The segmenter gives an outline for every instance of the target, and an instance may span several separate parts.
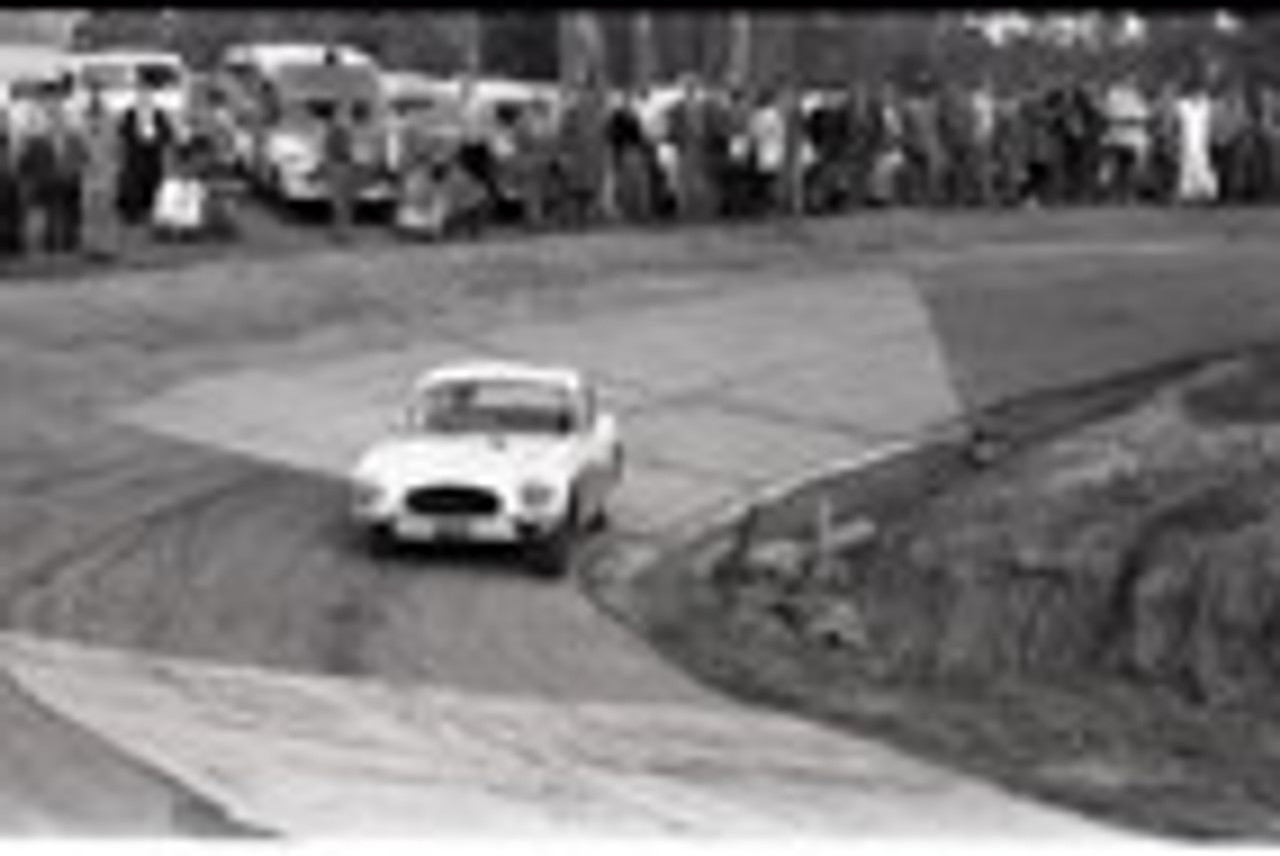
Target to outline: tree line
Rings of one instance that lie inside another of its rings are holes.
[[[707,11],[601,11],[589,13],[603,43],[602,78],[619,85],[695,73],[712,80],[733,79],[756,86],[845,84],[851,80],[890,81],[907,85],[929,78],[972,83],[979,77],[1008,81],[1130,72],[1165,80],[1182,78],[1210,67],[1221,73],[1248,73],[1280,81],[1280,15],[1268,12],[1244,13],[1245,25],[1230,35],[1216,31],[1208,11],[1148,13],[1148,39],[1141,45],[1100,50],[1055,47],[1031,40],[995,47],[964,23],[967,16],[957,10],[929,12],[777,11],[720,9]],[[562,15],[546,12],[436,10],[399,8],[355,12],[332,9],[234,10],[97,9],[85,16],[76,31],[77,46],[161,45],[180,51],[195,67],[209,67],[225,45],[242,41],[331,40],[353,43],[376,54],[389,66],[451,74],[473,65],[485,73],[535,79],[557,79],[573,46],[565,46]]]

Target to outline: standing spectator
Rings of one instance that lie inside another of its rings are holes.
[[[494,125],[488,137],[488,147],[492,157],[491,178],[489,186],[494,221],[508,224],[517,222],[523,218],[522,202],[516,190],[515,180],[520,141],[520,128],[527,120],[525,111],[511,104],[501,104],[496,107],[494,115]]]
[[[736,87],[730,91],[727,109],[729,147],[725,173],[725,215],[732,218],[751,216],[756,213],[754,202],[756,176],[749,127],[751,111],[749,102],[744,89]]]
[[[1177,195],[1179,200],[1186,203],[1211,202],[1218,195],[1218,181],[1210,150],[1213,103],[1207,93],[1200,88],[1185,93],[1177,102],[1176,109],[1178,128],[1178,174]]]
[[[117,212],[113,203],[120,161],[120,140],[104,102],[101,88],[93,87],[88,92],[83,121],[86,160],[84,176],[85,228],[85,248],[90,255],[110,259],[119,252],[119,236],[117,226]]]
[[[607,166],[603,94],[596,85],[575,85],[569,94],[559,129],[559,150],[567,218],[571,225],[578,227],[599,221],[603,213],[602,198],[604,191]]]
[[[650,154],[633,96],[626,94],[611,110],[606,131],[611,159],[611,171],[615,178],[613,185],[615,196],[614,207],[621,217],[630,222],[642,222],[650,219],[653,211]]]
[[[80,248],[82,209],[82,184],[86,155],[83,141],[78,130],[72,126],[65,107],[65,93],[60,86],[45,92],[41,107],[41,118],[35,133],[28,138],[19,157],[19,171],[26,186],[30,209],[37,218],[40,248],[51,254],[75,252]]]
[[[557,132],[555,109],[548,107],[528,112],[517,129],[515,160],[513,164],[513,183],[516,193],[521,200],[525,223],[529,227],[539,230],[555,220],[555,215],[550,182],[552,167],[555,157],[554,145]]]
[[[942,89],[939,102],[939,125],[942,144],[947,153],[947,168],[943,177],[944,196],[950,204],[959,205],[971,204],[975,196],[976,164],[976,131],[971,100],[959,86],[952,84],[945,84]]]
[[[670,105],[665,104],[659,93],[652,90],[642,90],[636,98],[636,109],[651,156],[652,172],[652,194],[655,218],[664,220],[673,218],[676,213],[676,178],[678,174],[678,153],[670,139]]]
[[[1264,146],[1264,165],[1263,172],[1264,178],[1265,198],[1271,202],[1280,201],[1280,91],[1269,85],[1264,87],[1261,94],[1260,113],[1259,119]]]
[[[1145,185],[1150,151],[1150,108],[1143,94],[1132,77],[1127,77],[1114,84],[1107,92],[1105,106],[1107,124],[1106,141],[1107,185],[1112,199],[1124,202],[1134,202]]]
[[[993,172],[993,190],[996,200],[1003,205],[1013,205],[1020,201],[1023,190],[1027,183],[1028,143],[1029,134],[1024,119],[1023,103],[1025,95],[1012,93],[995,100],[995,124],[992,142]]]
[[[1087,90],[1079,84],[1070,84],[1059,91],[1059,108],[1057,117],[1058,151],[1058,181],[1057,196],[1061,202],[1078,203],[1094,201],[1103,130],[1103,120]]]
[[[353,132],[346,104],[339,100],[331,104],[326,120],[323,142],[323,171],[329,198],[331,228],[334,239],[342,243],[350,239],[355,215],[355,158]]]
[[[814,161],[806,183],[807,210],[816,213],[833,213],[843,208],[848,200],[846,165],[849,147],[848,124],[846,117],[847,106],[842,97],[833,94],[814,97],[804,112],[805,135],[812,149]]]
[[[921,79],[903,106],[908,203],[933,205],[943,203],[943,182],[946,171],[946,154],[943,147],[939,119],[939,109],[935,91],[930,81]]]
[[[1238,116],[1237,130],[1232,146],[1232,183],[1235,189],[1234,200],[1245,203],[1256,203],[1263,200],[1265,193],[1266,140],[1262,124],[1263,106],[1261,92],[1257,86],[1246,83],[1236,90]]]
[[[51,134],[56,166],[55,236],[53,242],[59,252],[80,252],[82,245],[84,214],[84,179],[87,162],[87,149],[82,128],[73,121],[68,112],[67,101],[70,94],[70,82],[66,81],[51,105],[52,113]]]
[[[1179,95],[1174,85],[1165,83],[1153,102],[1152,140],[1150,190],[1152,199],[1158,202],[1168,202],[1178,198],[1179,168],[1180,122],[1178,112]]]
[[[13,127],[10,111],[6,105],[0,112],[0,259],[9,260],[21,256],[25,249],[25,226],[26,220],[22,188],[17,163],[19,147],[18,137]]]
[[[145,86],[139,90],[136,102],[123,114],[120,127],[120,144],[121,164],[118,173],[116,201],[122,219],[127,225],[135,226],[145,223],[152,212],[156,195],[164,176],[164,167],[175,139],[175,132],[171,119],[155,104],[153,90]]]
[[[706,195],[704,202],[706,216],[720,217],[725,215],[725,203],[731,168],[730,149],[733,132],[733,121],[726,95],[722,92],[703,91],[702,108],[704,119],[704,131],[701,155],[704,166],[704,187]]]
[[[779,102],[772,93],[762,93],[749,121],[748,132],[754,157],[755,171],[759,178],[759,208],[774,214],[780,209],[784,192],[783,185],[787,143],[787,131],[786,120]]]
[[[871,178],[879,148],[880,126],[878,104],[866,85],[857,82],[851,87],[847,101],[846,120],[848,124],[847,135],[849,141],[848,166],[848,185],[851,203],[858,205],[869,205]]]
[[[1072,113],[1069,93],[1066,87],[1055,85],[1044,94],[1041,105],[1045,151],[1044,156],[1046,178],[1044,192],[1045,201],[1056,204],[1068,201],[1071,194],[1070,173],[1073,143]]]
[[[711,214],[712,194],[710,186],[708,154],[709,150],[710,118],[704,93],[699,82],[691,76],[683,80],[681,97],[673,107],[669,120],[669,136],[678,153],[676,189],[679,215],[684,219],[703,220]]]
[[[1244,194],[1246,182],[1246,171],[1244,167],[1244,140],[1247,122],[1245,104],[1239,89],[1232,85],[1224,83],[1219,85],[1218,93],[1212,100],[1210,127],[1211,158],[1218,181],[1218,201],[1232,203],[1240,201]]]
[[[972,134],[972,165],[973,177],[971,183],[972,196],[971,201],[978,205],[989,205],[995,200],[996,180],[996,137],[998,118],[998,104],[994,90],[989,82],[985,82],[972,92],[969,105]]]
[[[877,206],[896,206],[902,199],[902,188],[906,162],[904,124],[901,101],[897,92],[891,85],[885,84],[876,100],[872,110],[876,125],[874,156],[869,185],[868,201]]]
[[[1021,185],[1018,189],[1017,199],[1021,204],[1037,206],[1051,201],[1054,165],[1057,151],[1057,142],[1054,137],[1052,109],[1047,90],[1027,94],[1021,101],[1017,118],[1022,141],[1021,158]]]

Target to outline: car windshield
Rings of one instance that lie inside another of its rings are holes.
[[[430,433],[461,434],[470,433],[565,434],[573,427],[573,408],[569,392],[562,385],[526,381],[468,380],[444,382],[432,385],[424,393],[411,419],[414,429]]]
[[[138,66],[137,73],[138,81],[142,86],[157,89],[176,87],[181,84],[181,76],[179,70],[171,65],[163,63],[146,63]]]
[[[121,89],[130,87],[133,82],[133,76],[129,67],[122,65],[108,64],[102,65],[87,65],[82,72],[82,76],[87,86],[103,89]]]
[[[87,85],[103,89],[128,89],[138,85],[154,89],[163,89],[177,86],[182,82],[179,70],[171,64],[157,61],[133,64],[109,62],[85,65],[82,76]]]

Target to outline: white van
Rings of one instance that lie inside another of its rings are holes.
[[[151,90],[156,105],[179,123],[185,121],[189,108],[190,71],[181,56],[171,51],[112,49],[92,52],[72,54],[69,59],[76,99],[83,104],[91,90],[100,91],[104,106],[110,115],[122,114],[137,101],[139,92],[144,88]]]
[[[339,108],[353,117],[353,153],[357,169],[357,200],[381,204],[392,200],[394,188],[388,161],[388,118],[379,67],[370,56],[351,46],[312,44],[256,44],[232,46],[225,52],[217,73],[218,88],[236,128],[237,161],[252,182],[268,196],[285,203],[317,203],[330,197],[324,170],[324,140],[329,117]]]

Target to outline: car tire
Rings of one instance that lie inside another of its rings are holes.
[[[602,501],[599,503],[586,527],[588,531],[595,533],[605,531],[611,523],[609,510],[607,504]]]
[[[529,546],[529,561],[532,568],[539,576],[551,579],[558,579],[566,575],[571,568],[576,537],[580,527],[578,502],[576,495],[571,501],[563,520],[549,532],[533,541]]]
[[[385,558],[394,555],[399,546],[399,542],[392,526],[385,522],[378,522],[367,525],[364,533],[366,546],[370,554],[375,558]]]

